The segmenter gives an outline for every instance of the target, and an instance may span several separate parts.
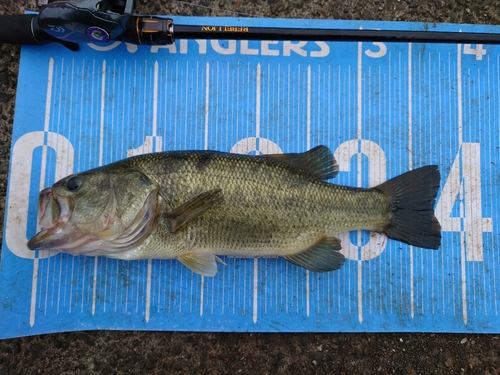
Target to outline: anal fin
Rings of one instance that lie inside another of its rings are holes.
[[[341,241],[336,237],[326,237],[304,251],[296,254],[284,256],[284,259],[299,266],[315,272],[326,272],[336,270],[342,267],[346,257],[339,252],[341,248]]]

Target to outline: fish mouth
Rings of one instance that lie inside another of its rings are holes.
[[[40,191],[38,202],[38,222],[42,230],[30,239],[27,245],[30,250],[58,250],[66,246],[71,242],[79,241],[84,235],[76,226],[69,223],[69,219],[72,211],[71,203],[67,198],[59,196],[50,188]]]
[[[68,253],[70,243],[74,244],[77,241],[81,239],[84,235],[76,226],[67,224],[62,222],[58,222],[53,227],[44,229],[39,232],[28,241],[27,247],[31,250],[53,250],[62,251],[64,248]]]

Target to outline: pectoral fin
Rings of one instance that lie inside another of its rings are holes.
[[[216,256],[212,254],[193,254],[186,254],[182,255],[177,258],[181,263],[190,269],[194,272],[204,276],[210,277],[214,276],[217,272],[217,266],[216,262],[219,262],[225,264],[221,259]]]
[[[201,215],[217,203],[221,201],[223,197],[222,190],[220,189],[214,189],[200,194],[190,199],[177,208],[173,211],[164,215],[166,219],[170,220],[172,223],[171,232],[174,233],[185,224]]]
[[[326,237],[304,251],[293,255],[284,256],[285,259],[299,266],[315,272],[326,272],[336,270],[342,267],[345,259],[343,255],[339,251],[341,248],[341,240],[335,237]]]

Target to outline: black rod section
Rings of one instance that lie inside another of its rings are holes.
[[[36,24],[35,19],[36,15],[30,14],[24,15],[0,15],[0,43],[30,45],[40,45],[44,41],[40,41],[35,32],[34,27]]]
[[[487,44],[500,44],[500,34],[424,31],[386,30],[328,29],[248,27],[242,26],[200,26],[180,25],[174,24],[173,29],[174,39],[228,39],[251,40],[272,40],[317,41],[382,42],[444,43]]]
[[[71,50],[75,51],[79,48],[76,43],[68,42],[53,37],[40,28],[37,21],[39,15],[31,14],[26,14],[22,15],[0,15],[0,43],[26,45],[42,45],[50,43],[58,43],[63,45]]]

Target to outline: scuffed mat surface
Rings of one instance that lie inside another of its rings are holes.
[[[117,43],[104,48],[88,45],[76,54],[59,46],[25,47],[22,54],[14,129],[0,279],[1,302],[0,318],[11,323],[0,332],[2,338],[52,332],[91,329],[182,330],[283,332],[290,331],[338,332],[369,331],[500,332],[498,313],[499,273],[498,234],[499,118],[500,54],[497,46],[476,45],[229,41],[178,41],[168,48],[140,47]],[[37,193],[63,176],[144,152],[205,148],[244,153],[301,152],[322,143],[333,149],[341,170],[334,183],[368,187],[420,166],[438,163],[443,177],[435,212],[443,227],[443,245],[437,252],[415,248],[363,232],[346,233],[341,237],[347,261],[341,271],[324,274],[309,273],[279,259],[225,259],[215,278],[203,278],[182,267],[177,261],[123,261],[28,251],[25,243],[36,231]],[[311,27],[388,28],[423,29],[426,25],[352,21],[308,21]],[[249,19],[251,25],[294,26],[294,21]],[[460,25],[463,31],[500,32],[500,28]],[[203,23],[208,20],[176,17],[176,23]],[[219,25],[238,23],[238,19],[217,19]],[[458,26],[440,25],[440,30],[458,30]]]

